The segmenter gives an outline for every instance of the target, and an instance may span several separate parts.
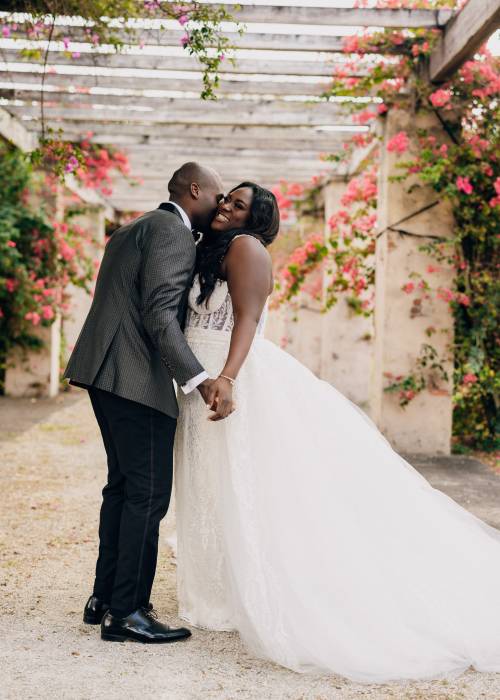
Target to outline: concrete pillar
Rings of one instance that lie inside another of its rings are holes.
[[[17,397],[53,397],[57,395],[59,387],[59,378],[61,339],[61,320],[59,316],[49,327],[33,328],[33,333],[43,344],[39,350],[27,350],[20,348],[15,348],[9,355],[6,366],[4,391],[6,396]]]
[[[453,230],[453,218],[447,202],[428,186],[424,186],[416,175],[404,182],[390,181],[390,177],[402,173],[396,166],[399,159],[407,160],[418,151],[417,129],[426,128],[443,138],[441,126],[429,116],[417,116],[401,110],[392,110],[384,120],[379,185],[378,214],[379,234],[376,251],[375,351],[372,381],[371,413],[378,426],[399,452],[427,454],[448,454],[450,450],[452,415],[452,361],[449,348],[453,333],[453,318],[448,304],[435,298],[435,293],[418,303],[413,302],[423,294],[405,294],[402,290],[412,272],[419,273],[436,287],[451,287],[453,276],[451,270],[442,264],[431,276],[426,271],[429,264],[436,264],[435,260],[419,248],[430,241],[429,236],[451,237]],[[432,344],[441,358],[446,358],[444,365],[450,379],[444,382],[436,372],[426,372],[427,388],[421,392],[404,409],[399,405],[398,394],[385,392],[384,388],[390,383],[387,374],[407,376],[413,370],[424,343]],[[387,151],[387,143],[393,136],[404,130],[410,138],[410,155]],[[432,326],[438,331],[429,338],[425,332]],[[436,206],[419,213],[422,208],[435,202]]]
[[[335,306],[322,316],[322,336],[320,366],[320,377],[332,384],[347,397],[365,410],[369,412],[370,378],[373,350],[373,319],[354,314],[340,294],[339,299]],[[341,200],[346,188],[345,181],[330,182],[324,189],[325,219],[325,236],[329,237],[330,229],[327,222],[333,214],[342,208]],[[325,285],[329,281],[325,274]]]
[[[268,339],[282,347],[319,377],[321,366],[322,318],[321,309],[323,305],[304,292],[299,294],[292,303],[270,311],[266,325],[265,334]],[[324,226],[323,217],[316,216],[306,217],[292,225],[298,232],[296,243],[306,239],[310,234],[320,234]],[[284,229],[284,236],[286,236],[287,228],[285,224]]]
[[[91,305],[92,297],[83,289],[70,284],[65,291],[69,297],[69,303],[70,307],[68,313],[63,320],[62,326],[63,340],[64,344],[62,362],[65,365],[77,340]],[[91,232],[96,241],[100,244],[99,247],[91,245],[88,252],[98,261],[102,257],[105,238],[105,212],[103,208],[98,206],[86,208],[84,213],[74,218],[74,223]]]

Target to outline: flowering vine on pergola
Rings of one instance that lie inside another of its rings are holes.
[[[350,96],[321,97],[330,89],[332,73],[346,70],[356,77],[367,73],[378,57],[368,53],[352,67],[350,54],[344,49],[368,27],[402,31],[410,37],[422,30],[444,34],[454,12],[450,9],[390,9],[334,7],[349,3],[287,3],[275,6],[243,3],[240,7],[212,2],[174,3],[120,0],[110,3],[87,2],[74,5],[92,17],[43,16],[43,7],[52,5],[48,2],[34,4],[40,12],[35,20],[20,12],[2,12],[2,105],[31,131],[40,134],[42,93],[44,125],[56,132],[62,128],[64,140],[76,140],[91,132],[91,141],[128,150],[132,174],[144,184],[139,188],[125,180],[117,181],[111,203],[118,209],[146,210],[165,194],[165,163],[169,172],[187,157],[208,161],[221,170],[228,184],[248,176],[272,186],[281,178],[305,182],[318,173],[318,156],[339,151],[342,141],[354,132],[363,133],[370,127],[353,121],[344,108]],[[207,74],[215,79],[217,100],[200,100]],[[97,21],[101,4],[114,19],[106,22]],[[121,11],[128,9],[127,20],[117,19]],[[369,103],[371,97],[363,95],[355,99]],[[435,70],[446,71],[446,59]],[[413,3],[431,8],[437,3]],[[390,8],[398,3],[377,3]],[[200,65],[199,59],[217,62]]]

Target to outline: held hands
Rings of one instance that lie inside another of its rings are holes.
[[[219,376],[216,380],[208,379],[201,383],[198,388],[208,408],[214,412],[208,419],[212,421],[219,421],[229,416],[235,409],[232,393],[233,393],[233,387],[231,381],[226,377]]]

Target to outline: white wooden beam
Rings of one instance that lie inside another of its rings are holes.
[[[176,93],[176,99],[192,98],[198,96],[203,88],[202,80],[194,79],[185,80],[181,79],[129,78],[105,76],[106,77],[79,76],[74,80],[69,80],[68,76],[48,74],[44,84],[44,91],[47,101],[76,102],[96,102],[114,104],[128,103],[158,105],[161,101],[174,95],[161,93]],[[263,77],[262,81],[238,81],[222,79],[217,90],[218,99],[241,94],[257,96],[261,95],[319,97],[326,91],[331,83],[329,79],[316,77],[311,79],[311,83],[268,81]],[[0,90],[4,98],[10,93],[13,98],[26,99],[40,99],[41,75],[17,73],[9,73],[7,81],[0,78]],[[115,94],[119,88],[131,94]],[[145,89],[150,94],[143,94]]]
[[[228,9],[236,20],[247,23],[275,23],[317,25],[327,25],[402,28],[424,28],[443,27],[453,14],[451,10],[357,9],[351,8],[347,9],[301,6],[266,6],[256,5],[240,6],[239,11],[235,5],[229,5]]]
[[[175,56],[153,56],[145,54],[128,54],[124,53],[106,54],[93,53],[83,54],[75,59],[60,51],[49,51],[48,63],[50,70],[57,70],[58,65],[66,66],[70,65],[78,69],[82,66],[127,69],[201,72],[201,67],[196,58],[187,55]],[[305,75],[331,77],[336,67],[342,66],[343,62],[329,55],[320,52],[308,54],[315,60],[303,61],[299,59],[294,59],[291,51],[286,52],[287,58],[279,59],[264,58],[260,51],[255,51],[255,57],[250,59],[237,57],[235,65],[228,61],[222,63],[219,71],[222,76],[229,74],[292,75]],[[0,58],[7,64],[43,64],[43,60],[32,59],[28,62],[19,49],[2,49],[0,53]],[[353,71],[352,75],[366,75],[367,70],[361,61],[360,67]],[[8,67],[3,64],[2,71]],[[275,47],[269,45],[270,51]]]
[[[97,125],[101,122],[114,123],[118,131],[122,123],[153,124],[188,124],[209,125],[213,124],[267,126],[315,126],[345,124],[348,120],[342,110],[332,103],[318,103],[304,104],[274,100],[257,102],[235,101],[229,105],[225,102],[214,102],[204,103],[198,100],[164,100],[162,108],[143,110],[134,108],[132,101],[129,107],[96,106],[87,108],[45,104],[45,114],[48,119],[59,122],[62,128],[66,119],[73,121],[80,120],[86,122],[90,119]],[[30,104],[8,105],[7,110],[16,116],[40,118],[40,104],[34,101]]]
[[[333,34],[317,35],[306,34],[300,31],[300,27],[294,32],[279,33],[279,26],[272,32],[260,32],[248,30],[242,35],[233,31],[223,32],[229,41],[231,46],[238,50],[310,51],[317,51],[338,53],[343,51],[343,41],[342,36],[337,36]],[[126,45],[130,43],[132,39],[139,41],[146,47],[179,46],[184,30],[180,29],[143,29],[135,36],[119,31],[115,33]],[[87,38],[83,31],[77,27],[68,27],[68,34],[75,41],[85,42]],[[11,34],[20,39],[25,39],[25,34],[18,31]],[[101,55],[96,50],[95,55]]]
[[[430,79],[434,82],[441,82],[447,79],[460,68],[463,63],[474,55],[476,51],[500,25],[500,0],[470,0],[461,11],[446,27],[444,33],[430,58]]]
[[[344,132],[325,132],[317,130],[313,127],[298,127],[227,125],[150,125],[122,124],[118,131],[115,124],[96,124],[91,121],[84,122],[65,120],[62,138],[66,140],[75,140],[92,131],[91,140],[96,143],[113,144],[117,146],[130,148],[136,145],[146,145],[157,148],[172,144],[188,143],[194,146],[207,144],[214,147],[227,146],[228,142],[239,143],[250,143],[256,147],[270,148],[275,146],[299,151],[317,147],[322,151],[336,150],[348,135]],[[34,119],[25,123],[27,127],[35,131],[39,128],[39,122]],[[56,129],[59,124],[48,119],[47,126]]]
[[[16,118],[2,107],[0,107],[0,135],[7,140],[19,148],[22,152],[28,152],[34,150],[38,142],[36,135],[30,131]]]

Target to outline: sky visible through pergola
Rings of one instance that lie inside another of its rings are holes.
[[[61,42],[51,42],[44,88],[47,126],[64,129],[64,138],[74,140],[91,130],[95,141],[124,149],[130,158],[131,174],[143,182],[135,187],[120,177],[108,202],[118,210],[147,210],[166,197],[166,183],[173,170],[187,160],[197,160],[218,169],[228,187],[249,178],[269,187],[282,179],[304,183],[322,172],[333,171],[334,166],[320,161],[321,154],[337,152],[345,138],[369,128],[353,122],[338,98],[327,102],[319,96],[328,87],[334,66],[351,58],[342,52],[342,37],[359,34],[367,28],[366,18],[379,15],[354,9],[352,0],[240,0],[246,31],[242,38],[235,35],[237,66],[224,61],[217,102],[199,100],[202,85],[199,64],[179,45],[183,30],[176,20],[144,20],[141,45],[128,46],[118,54],[109,46],[94,47],[78,34],[80,20],[61,18],[62,23],[68,24],[69,52],[80,53],[80,58],[70,58]],[[20,49],[46,47],[46,42],[6,37],[0,39],[0,104],[36,134],[40,129],[40,95],[42,63],[21,57]],[[489,41],[489,49],[500,54],[500,40],[498,32]],[[348,18],[342,12],[342,21],[335,25],[335,10],[349,10]],[[296,7],[295,23],[286,22],[287,13]],[[225,23],[222,30],[234,35],[236,25]],[[375,57],[367,56],[363,62],[370,63]],[[355,23],[362,17],[364,26]],[[267,21],[272,16],[280,21]]]

